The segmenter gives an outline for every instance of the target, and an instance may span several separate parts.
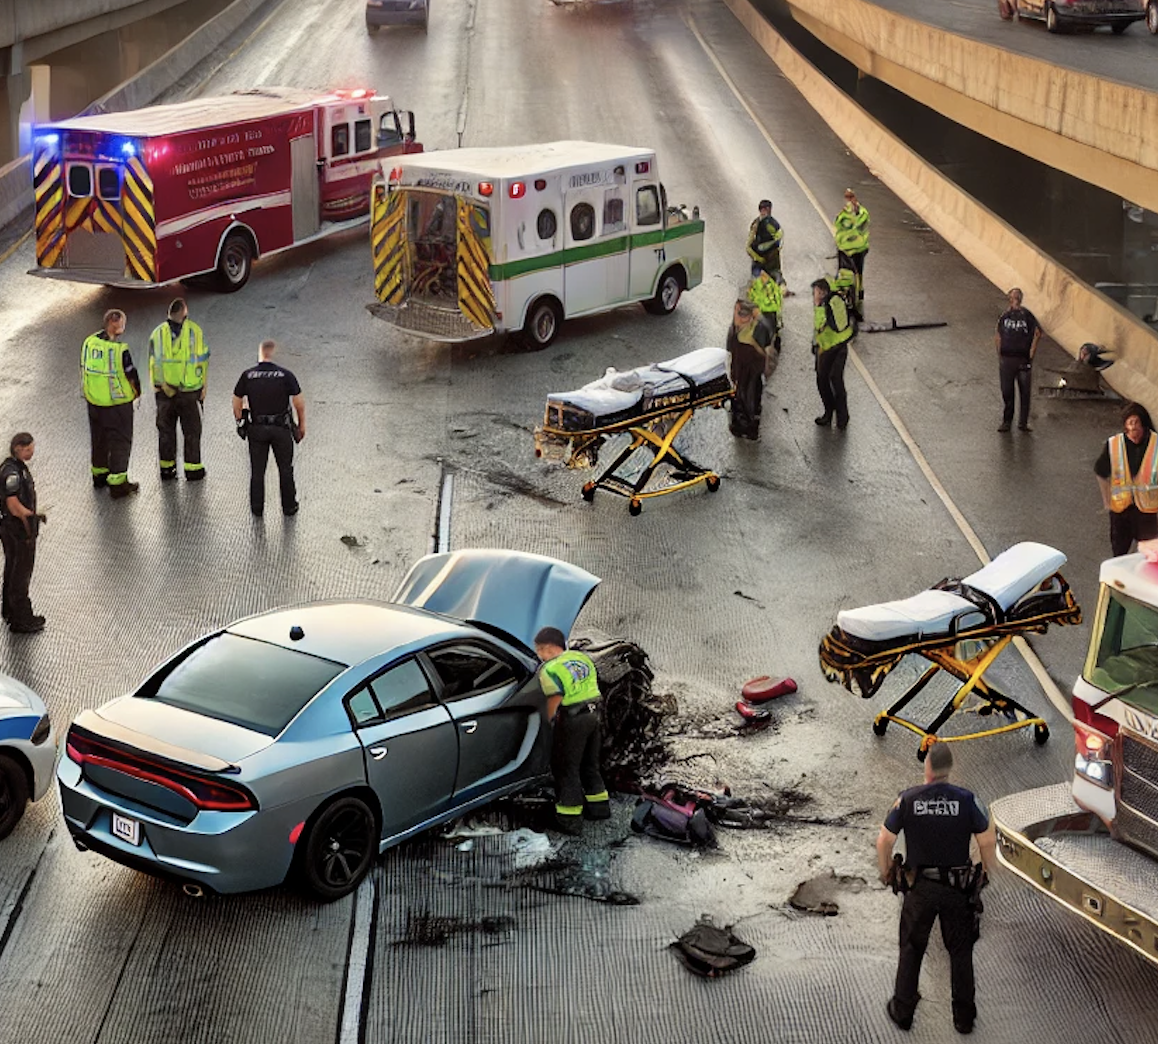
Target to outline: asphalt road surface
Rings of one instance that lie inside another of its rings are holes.
[[[1107,79],[1150,90],[1158,90],[1158,39],[1148,33],[1144,20],[1134,24],[1121,36],[1114,35],[1109,28],[1053,34],[1047,33],[1044,20],[1003,21],[998,14],[997,0],[873,0],[878,6],[983,43],[998,46],[1015,53]]]
[[[208,629],[277,604],[343,595],[388,598],[410,565],[429,549],[439,490],[452,475],[450,546],[505,546],[562,556],[604,577],[580,623],[642,644],[680,709],[673,775],[789,809],[778,830],[725,833],[720,851],[706,856],[629,834],[630,797],[616,798],[614,821],[557,846],[552,868],[530,868],[505,836],[481,837],[469,852],[426,838],[386,854],[355,897],[320,907],[290,889],[201,901],[71,846],[51,795],[0,846],[0,1042],[573,1041],[889,1041],[898,1034],[883,1012],[895,965],[898,901],[876,885],[872,840],[896,792],[920,778],[911,734],[873,736],[869,722],[910,671],[869,703],[825,683],[814,652],[840,609],[908,595],[977,567],[979,558],[915,459],[918,452],[990,555],[1026,538],[1063,548],[1078,599],[1092,612],[1107,527],[1090,467],[1102,439],[1117,428],[1115,404],[1036,399],[1033,434],[1001,435],[992,328],[1004,300],[846,152],[716,0],[563,7],[541,0],[436,3],[428,35],[406,30],[367,36],[357,2],[285,3],[226,63],[240,37],[184,88],[210,94],[258,84],[376,86],[416,112],[425,146],[475,145],[585,138],[655,146],[670,201],[699,205],[707,223],[706,280],[662,320],[633,307],[567,325],[552,349],[527,355],[500,341],[451,348],[407,339],[366,313],[373,286],[365,233],[353,232],[263,262],[239,295],[188,294],[213,351],[206,411],[206,483],[159,485],[150,400],[140,408],[131,472],[143,487],[128,503],[91,491],[85,414],[76,386],[77,350],[106,307],[125,307],[137,362],[173,291],[129,292],[33,281],[27,243],[0,267],[4,323],[0,416],[37,436],[34,470],[47,523],[32,592],[50,624],[40,636],[0,635],[2,667],[42,693],[60,730],[78,713],[131,688],[163,655]],[[650,502],[635,520],[620,499],[579,500],[580,475],[534,460],[531,435],[548,392],[576,387],[603,373],[723,342],[736,287],[747,274],[742,239],[763,195],[785,227],[789,298],[784,356],[767,392],[762,442],[734,443],[722,412],[697,415],[686,448],[725,476],[719,493],[691,492]],[[996,879],[977,953],[981,1041],[1113,1039],[1148,1043],[1158,1011],[1156,970],[1007,878]],[[852,420],[846,433],[816,428],[807,283],[831,266],[828,219],[852,184],[874,217],[867,277],[869,319],[943,319],[950,325],[930,332],[862,335],[848,373]],[[299,450],[300,515],[253,522],[246,505],[246,458],[227,405],[233,381],[266,336],[278,338],[310,404],[309,435]],[[1025,732],[956,746],[961,780],[987,798],[1067,778],[1073,760],[1069,729],[1015,651],[1005,653],[993,675],[1051,721],[1054,740],[1037,748]],[[736,928],[760,953],[752,966],[720,982],[693,981],[664,948],[703,913]],[[731,706],[747,677],[789,673],[801,684],[767,730],[741,735]],[[952,1041],[946,955],[932,943],[913,1040]],[[1033,644],[1063,691],[1081,667],[1088,627],[1058,628]],[[785,901],[799,882],[830,870],[840,877],[837,917],[797,915]],[[639,906],[617,906],[561,893],[611,890],[637,895]],[[1036,366],[1041,384],[1068,358],[1046,343]]]

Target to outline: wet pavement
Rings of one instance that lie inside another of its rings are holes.
[[[775,829],[719,831],[720,849],[703,853],[630,833],[631,796],[615,798],[612,822],[590,825],[582,842],[559,838],[549,864],[517,866],[526,853],[493,836],[445,841],[427,836],[382,856],[364,893],[322,908],[287,890],[201,901],[70,846],[53,796],[38,804],[0,849],[0,1041],[474,1040],[884,1041],[896,1036],[882,1009],[894,969],[897,901],[875,883],[873,838],[896,792],[920,779],[912,735],[872,736],[871,718],[914,672],[900,668],[877,699],[866,702],[823,680],[815,650],[840,609],[912,594],[979,561],[857,368],[848,367],[852,421],[846,433],[816,428],[806,283],[830,266],[830,231],[719,76],[704,47],[716,54],[753,110],[827,211],[852,184],[873,214],[867,317],[942,317],[945,329],[860,337],[861,363],[991,555],[1022,539],[1043,540],[1070,555],[1065,574],[1089,612],[1108,535],[1090,463],[1117,420],[1112,404],[1037,398],[1031,435],[1001,435],[992,328],[1004,300],[847,153],[715,0],[572,8],[526,0],[494,8],[447,0],[434,10],[429,37],[408,30],[366,36],[359,5],[333,3],[287,6],[213,78],[206,93],[271,82],[303,86],[332,81],[334,63],[414,109],[427,147],[454,145],[462,113],[465,145],[581,137],[654,145],[670,201],[699,205],[708,225],[704,282],[665,320],[634,307],[570,324],[547,352],[525,354],[493,341],[452,348],[405,339],[364,311],[373,294],[366,236],[355,231],[261,263],[241,294],[188,293],[212,349],[203,485],[159,485],[149,401],[138,412],[132,471],[143,489],[131,502],[112,503],[88,487],[86,423],[75,382],[77,350],[106,307],[125,306],[137,362],[173,291],[126,292],[32,281],[27,243],[0,270],[5,329],[0,415],[38,437],[33,469],[48,518],[32,592],[50,627],[37,638],[0,634],[2,664],[46,697],[58,725],[132,686],[171,649],[232,618],[279,604],[341,595],[386,598],[431,540],[443,475],[453,474],[450,546],[504,546],[560,556],[605,578],[582,616],[582,626],[639,643],[677,712],[671,776],[783,811]],[[790,285],[784,353],[766,398],[761,443],[734,442],[719,411],[696,416],[685,448],[724,476],[719,493],[694,491],[648,502],[637,519],[618,498],[579,499],[584,476],[534,459],[531,433],[549,392],[724,339],[755,201],[769,195],[787,232],[785,266]],[[1109,1037],[1148,1042],[1155,1015],[1155,970],[1004,876],[994,882],[978,956],[980,1041],[1086,1041],[1091,1010]],[[264,336],[279,338],[310,403],[309,436],[299,449],[300,515],[252,522],[245,503],[246,459],[228,414],[231,385]],[[1068,728],[1012,650],[993,677],[1048,718],[1055,738],[1039,749],[1025,733],[956,746],[961,780],[987,798],[1067,778],[1073,760]],[[718,982],[696,981],[664,950],[705,913],[736,929],[760,954],[752,965]],[[932,945],[914,1040],[952,1041],[946,955]],[[771,702],[771,725],[742,731],[733,705],[745,680],[763,674],[794,676],[800,692]],[[1080,669],[1089,627],[1058,628],[1032,642],[1063,691]],[[871,883],[836,890],[837,916],[809,916],[788,905],[799,883],[829,874]],[[1039,367],[1063,366],[1068,357],[1046,342]],[[511,48],[515,23],[534,44]],[[639,905],[591,901],[623,893]]]

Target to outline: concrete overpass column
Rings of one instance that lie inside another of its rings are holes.
[[[19,123],[21,109],[29,95],[31,84],[23,64],[23,45],[19,40],[3,52],[4,58],[2,65],[3,74],[0,78],[0,167],[20,154],[19,143]]]

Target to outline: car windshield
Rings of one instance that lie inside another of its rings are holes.
[[[234,724],[271,736],[278,735],[315,694],[345,669],[344,665],[290,649],[229,633],[221,633],[194,650],[161,679],[153,692],[147,686],[138,695],[175,707]]]

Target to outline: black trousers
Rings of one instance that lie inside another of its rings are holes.
[[[844,380],[844,373],[848,352],[848,343],[846,342],[833,348],[817,353],[816,364],[817,387],[824,407],[825,414],[835,414],[838,423],[844,424],[848,419],[847,395]]]
[[[950,958],[953,1019],[971,1023],[976,1016],[974,971],[972,954],[976,936],[975,914],[964,892],[931,880],[918,878],[913,888],[906,893],[900,920],[900,950],[894,994],[896,1013],[901,1020],[910,1019],[917,1005],[920,970],[934,922],[939,918],[942,939]]]
[[[93,476],[106,475],[110,486],[127,481],[133,436],[134,408],[132,402],[109,406],[95,406],[88,403],[88,413],[91,441],[91,467]]]
[[[1024,427],[1028,424],[1030,407],[1032,384],[1032,370],[1029,358],[1002,356],[999,361],[1000,384],[1004,407],[1003,416],[1003,424],[1010,425],[1013,420],[1015,403],[1015,388],[1019,400],[1018,425]]]
[[[1158,537],[1158,514],[1142,512],[1133,503],[1121,512],[1109,512],[1112,555],[1116,557],[1129,553],[1135,540],[1149,540]]]
[[[170,397],[159,391],[156,396],[156,421],[160,467],[164,469],[175,467],[177,454],[177,425],[180,424],[183,440],[183,458],[185,471],[198,470],[201,465],[201,449],[202,419],[200,403],[200,390],[187,391],[183,390]]]
[[[250,495],[251,510],[255,514],[261,514],[264,508],[265,494],[265,477],[271,448],[278,468],[282,511],[289,512],[296,506],[297,500],[293,468],[294,441],[290,429],[285,426],[263,425],[250,425],[248,436],[248,442],[251,466]]]
[[[0,519],[0,540],[4,553],[4,566],[2,596],[3,617],[11,623],[20,624],[29,622],[33,615],[29,594],[30,583],[35,561],[36,538],[29,537],[23,521],[10,516]]]
[[[735,437],[758,438],[765,378],[763,365],[750,362],[743,365],[734,367],[733,378],[735,392],[732,404],[730,431]]]
[[[555,719],[552,758],[552,771],[555,786],[557,815],[578,816],[583,814],[585,804],[598,804],[609,809],[606,787],[600,771],[602,732],[598,710],[574,714],[569,713],[566,708],[560,707]]]

